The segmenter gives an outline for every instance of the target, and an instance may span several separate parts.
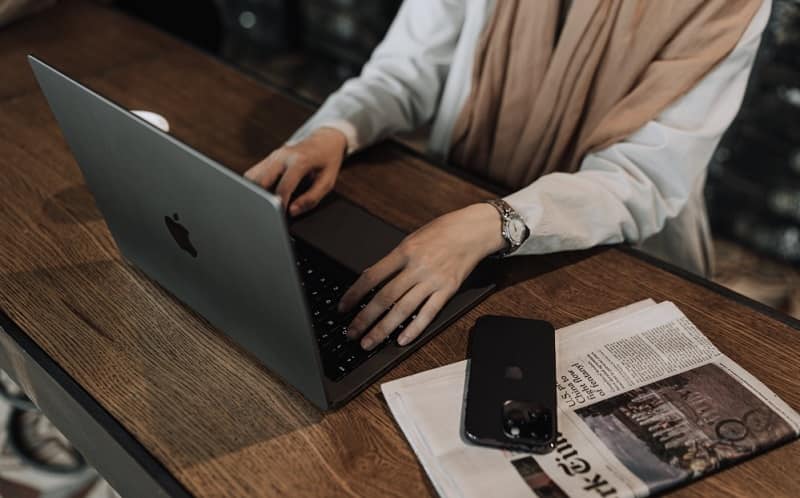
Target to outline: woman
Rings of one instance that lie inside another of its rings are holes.
[[[710,239],[702,193],[706,167],[719,140],[739,108],[760,37],[769,16],[770,0],[684,0],[669,3],[646,0],[406,0],[385,38],[357,78],[346,82],[290,140],[248,171],[245,176],[281,196],[290,215],[297,215],[315,206],[334,184],[344,156],[392,134],[431,124],[429,152],[517,191],[501,200],[473,205],[440,217],[407,237],[396,249],[364,273],[341,299],[340,309],[347,312],[373,288],[384,286],[350,324],[348,335],[370,350],[419,308],[416,319],[398,336],[398,344],[407,344],[423,330],[480,260],[490,255],[539,254],[628,241],[696,273],[710,273]],[[287,200],[305,175],[313,177],[312,187],[287,206]]]

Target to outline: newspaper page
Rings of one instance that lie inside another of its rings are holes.
[[[485,448],[465,443],[460,435],[466,360],[382,385],[389,406],[440,495],[448,497],[512,496],[570,496],[613,497],[646,496],[683,484],[798,437],[800,416],[755,378],[717,350],[671,302],[657,304],[647,300],[557,331],[557,389],[559,400],[559,433],[555,451],[542,456]]]

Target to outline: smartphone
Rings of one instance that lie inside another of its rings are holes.
[[[468,351],[468,362],[462,430],[466,440],[475,444],[536,453],[547,453],[553,449],[557,431],[556,402],[556,372],[555,329],[546,321],[496,316],[485,316],[478,319],[470,333]]]

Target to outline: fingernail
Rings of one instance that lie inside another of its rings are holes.
[[[401,334],[398,338],[397,341],[398,345],[403,346],[407,345],[410,341],[409,337]]]
[[[291,215],[297,215],[299,212],[300,211],[299,206],[295,205],[292,205],[289,210]]]
[[[371,349],[374,344],[373,340],[371,338],[367,337],[361,341],[361,347],[366,350],[367,350]]]

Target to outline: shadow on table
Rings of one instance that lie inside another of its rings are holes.
[[[66,224],[77,224],[86,222],[95,221],[102,219],[102,215],[96,206],[94,199],[87,186],[83,184],[79,184],[71,186],[60,191],[45,200],[43,207],[44,214],[49,219],[57,223]]]
[[[283,382],[205,321],[132,266],[116,261],[99,261],[80,265],[39,269],[33,271],[0,275],[5,302],[0,304],[25,332],[125,428],[171,470],[201,462],[288,434],[321,421],[324,415],[291,387]]]
[[[608,248],[600,247],[592,249],[579,251],[565,252],[543,256],[534,255],[528,256],[517,256],[503,260],[497,264],[497,292],[504,289],[535,278],[564,268],[594,256]]]

